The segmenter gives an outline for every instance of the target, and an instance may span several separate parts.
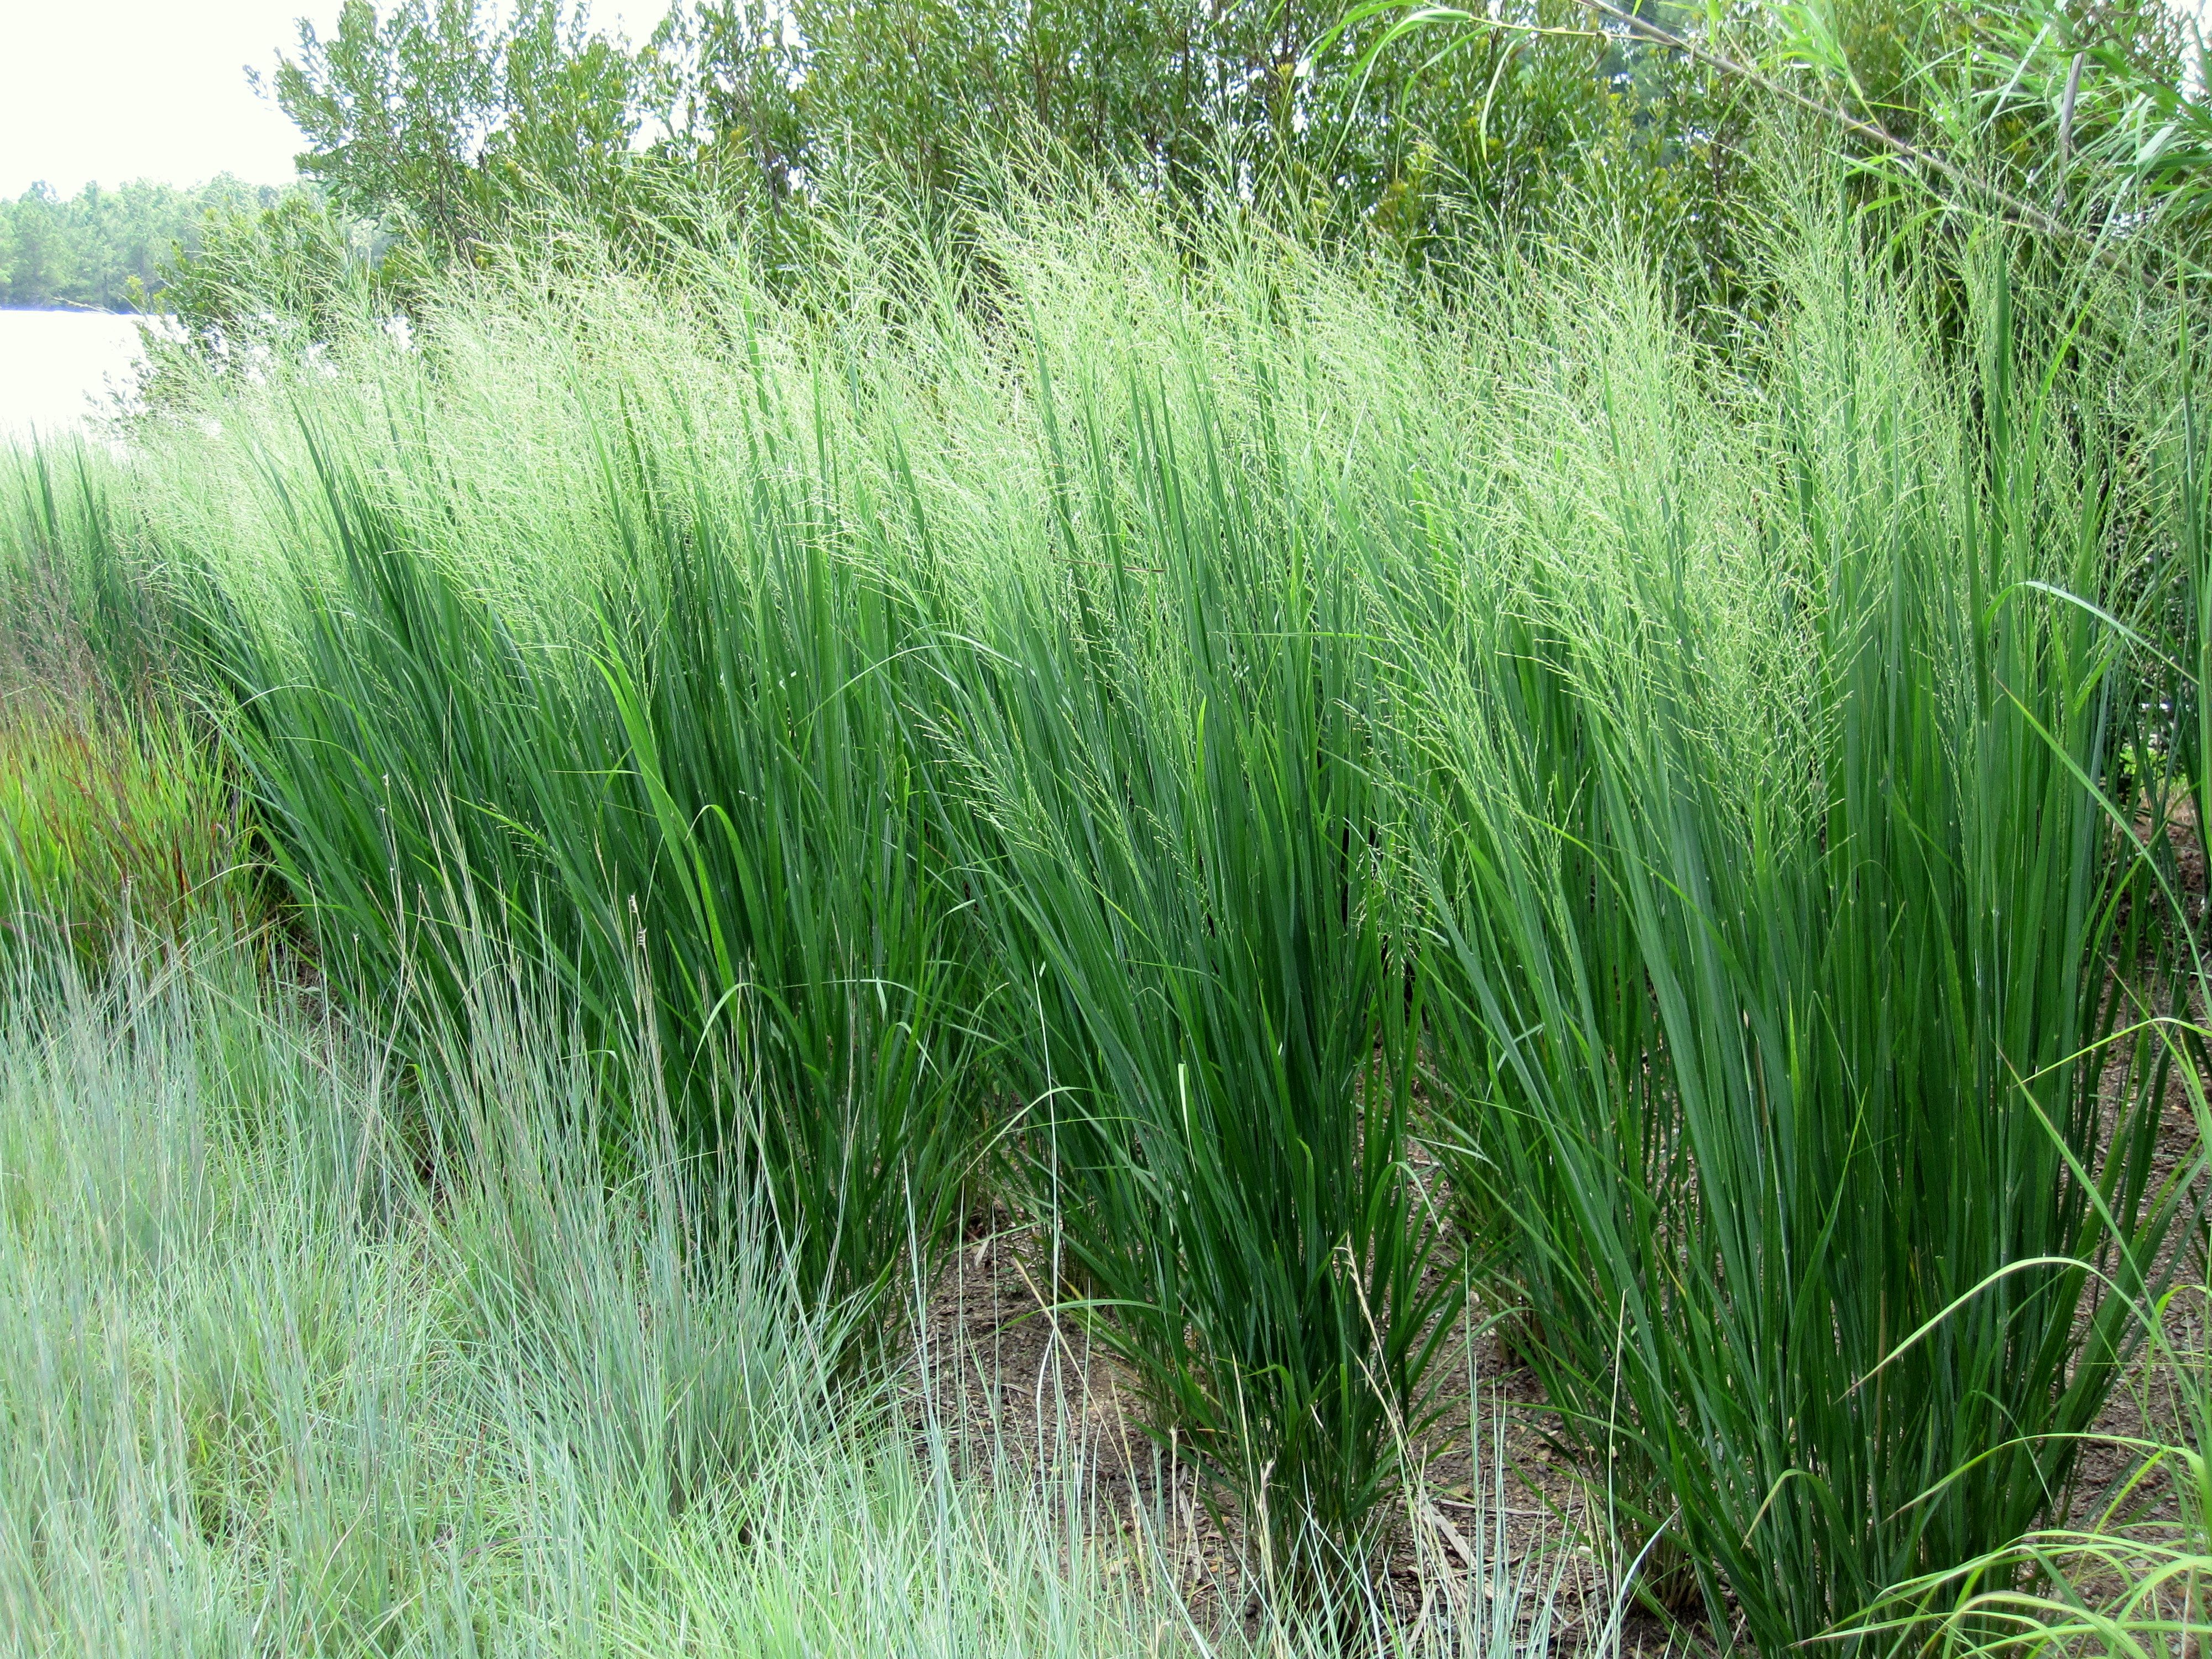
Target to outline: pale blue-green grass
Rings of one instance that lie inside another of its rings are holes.
[[[94,984],[64,960],[0,988],[0,1652],[30,1655],[762,1653],[1130,1656],[1332,1653],[1335,1630],[1365,1627],[1374,1653],[1517,1652],[1570,1610],[1554,1567],[1501,1558],[1502,1525],[1467,1524],[1478,1571],[1411,1632],[1366,1604],[1323,1632],[1270,1619],[1255,1641],[1184,1607],[1152,1513],[1095,1510],[1085,1446],[1049,1425],[1036,1447],[895,1410],[919,1365],[832,1381],[833,1341],[768,1242],[761,1200],[676,1144],[664,1114],[603,1140],[605,1067],[577,1052],[574,1023],[526,976],[479,953],[462,1017],[419,1043],[422,1062],[401,1077],[385,1034],[336,1018],[313,990],[267,974],[267,953],[204,935],[185,951],[125,961]]]

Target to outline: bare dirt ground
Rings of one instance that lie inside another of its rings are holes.
[[[917,1427],[931,1414],[970,1450],[978,1469],[1080,1466],[1093,1536],[1163,1569],[1202,1628],[1257,1625],[1257,1571],[1237,1526],[1210,1511],[1191,1461],[1145,1432],[1146,1400],[1128,1371],[1071,1320],[1054,1318],[1044,1288],[1052,1282],[1050,1241],[1002,1208],[972,1218],[962,1249],[928,1295],[908,1409]],[[1466,1316],[1467,1334],[1446,1357],[1444,1413],[1415,1453],[1423,1474],[1398,1507],[1382,1586],[1401,1620],[1455,1626],[1504,1577],[1559,1586],[1555,1644],[1577,1648],[1609,1612],[1609,1589],[1596,1558],[1579,1541],[1589,1523],[1579,1484],[1545,1444],[1534,1411],[1541,1397],[1532,1376],[1492,1334],[1474,1335],[1483,1313],[1478,1307]],[[1627,1645],[1662,1646],[1664,1636],[1638,1620]],[[1470,1418],[1481,1438],[1470,1450]]]

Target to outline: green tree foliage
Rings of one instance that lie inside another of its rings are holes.
[[[527,0],[508,16],[472,0],[407,0],[382,16],[370,0],[345,0],[334,33],[325,40],[307,19],[299,22],[299,57],[282,60],[270,83],[276,100],[307,140],[301,171],[326,185],[339,207],[368,218],[398,213],[434,246],[448,252],[493,232],[517,197],[549,186],[572,201],[609,208],[619,199],[641,112],[642,59],[618,40],[589,30],[582,10],[570,11],[558,0]]]
[[[1978,19],[1972,49],[1993,68],[1972,97],[1958,100],[1963,115],[2002,160],[2009,181],[2084,235],[2107,240],[2157,218],[2202,257],[2200,221],[2212,186],[2212,111],[2186,94],[2201,47],[2179,9],[2148,0],[2029,0]]]
[[[250,185],[226,174],[198,187],[185,188],[141,179],[109,190],[90,183],[74,197],[63,197],[41,183],[12,201],[0,201],[0,306],[16,307],[75,307],[117,311],[132,308],[163,287],[176,250],[198,251],[210,216],[232,216],[272,208],[284,195],[277,187]]]
[[[596,29],[568,0],[528,0],[509,13],[478,0],[408,0],[387,11],[349,0],[328,40],[303,22],[298,53],[276,69],[272,89],[308,141],[300,165],[349,211],[403,222],[440,254],[497,236],[516,211],[556,199],[621,233],[665,199],[660,185],[702,183],[777,210],[817,191],[847,157],[885,166],[926,199],[957,186],[981,153],[1021,142],[1152,189],[1190,189],[1230,177],[1339,229],[1366,226],[1409,250],[1468,210],[1528,222],[1580,183],[1630,207],[1632,220],[1717,225],[1711,206],[1732,175],[1735,115],[1699,65],[1638,43],[1571,0],[1516,0],[1498,29],[1451,44],[1410,38],[1372,50],[1390,19],[1342,28],[1340,0],[1048,0],[1018,8],[961,0],[700,0],[679,5],[641,46]]]
[[[784,269],[807,262],[807,214],[860,171],[928,204],[956,198],[993,156],[1032,153],[1145,191],[1194,197],[1224,186],[1284,223],[1419,265],[1505,235],[1634,243],[1677,305],[1724,328],[1759,280],[1743,254],[1762,206],[1756,150],[1809,127],[1846,146],[1861,205],[1881,205],[1899,251],[2002,217],[2079,253],[2083,241],[2144,240],[2142,201],[2192,202],[2212,131],[2183,95],[2184,30],[2155,0],[2013,0],[1991,7],[1917,0],[1790,0],[1735,9],[1669,0],[1511,0],[1462,9],[1395,0],[682,0],[642,45],[594,27],[580,0],[347,0],[328,38],[307,21],[270,86],[307,141],[301,170],[324,187],[337,214],[385,226],[422,270],[460,255],[477,260],[543,216],[591,224],[614,241],[657,249],[732,212],[772,227]],[[228,242],[228,251],[294,259],[345,240],[270,224]],[[343,261],[303,273],[265,272],[257,293],[325,292],[343,285]]]

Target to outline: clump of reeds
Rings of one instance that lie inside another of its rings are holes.
[[[2173,937],[2126,825],[2156,749],[2142,721],[2138,575],[2179,509],[2136,486],[2081,345],[1992,259],[1966,274],[1966,344],[1924,322],[1918,292],[1825,210],[1778,220],[1768,251],[1769,338],[1723,373],[1628,259],[1478,262],[1451,309],[1224,221],[1193,244],[1138,208],[1024,202],[935,239],[884,204],[825,242],[817,293],[755,277],[738,246],[708,281],[649,285],[566,249],[559,285],[512,270],[453,280],[416,351],[364,338],[312,374],[219,389],[222,428],[154,432],[124,476],[188,644],[238,712],[226,734],[334,985],[358,1006],[428,1008],[465,1024],[487,937],[559,986],[588,1052],[653,1054],[574,1127],[619,1146],[648,1103],[689,1148],[732,1148],[812,1318],[881,1316],[902,1262],[923,1277],[975,1183],[997,1181],[1051,1241],[1054,1305],[1091,1320],[1150,1391],[1156,1431],[1196,1450],[1293,1596],[1360,1607],[1395,1484],[1418,1473],[1434,1346],[1463,1284],[1512,1307],[1560,1439],[1685,1595],[1777,1654],[1861,1613],[1892,1584],[1981,1559],[2063,1510],[2076,1448],[2139,1338],[2127,1304],[2157,1294],[2194,1189],[2153,1156],[2169,1050],[2141,1033],[2180,1012]]]

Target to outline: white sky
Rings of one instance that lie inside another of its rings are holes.
[[[292,177],[297,133],[273,103],[256,96],[246,82],[245,65],[272,68],[278,51],[295,45],[295,18],[305,15],[326,31],[335,20],[339,0],[0,0],[0,197],[14,198],[40,179],[70,195],[90,179],[110,186],[142,176],[185,185],[227,171],[253,183],[280,183]],[[665,12],[667,0],[602,0],[591,8],[593,22],[641,40]]]

